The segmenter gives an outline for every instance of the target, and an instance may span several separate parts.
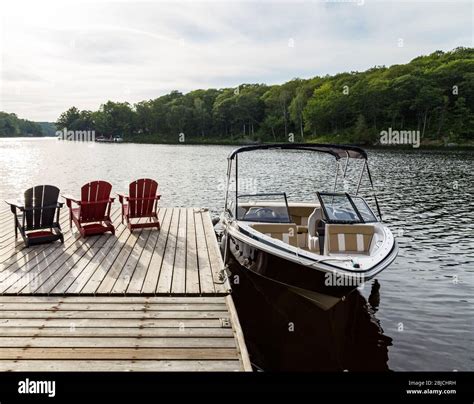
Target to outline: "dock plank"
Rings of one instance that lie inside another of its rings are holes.
[[[210,349],[198,348],[121,348],[117,347],[111,348],[92,348],[94,347],[81,348],[72,347],[66,348],[55,347],[39,348],[28,347],[16,348],[7,348],[3,347],[0,351],[0,360],[8,359],[13,360],[25,359],[44,360],[53,357],[57,360],[80,360],[84,359],[107,360],[207,360],[227,360],[238,359],[237,353],[235,349],[223,348],[215,348]]]
[[[152,328],[179,328],[183,327],[204,328],[209,328],[214,327],[218,328],[222,326],[220,319],[154,319],[150,320],[138,319],[77,319],[59,318],[42,318],[38,319],[0,319],[0,327],[68,327],[89,327],[93,328],[100,327],[116,327],[120,328],[127,327]]]
[[[211,290],[215,293],[212,271],[207,244],[205,237],[203,218],[201,210],[195,210],[194,212],[196,233],[198,259],[199,275],[200,280],[201,290]]]
[[[177,236],[175,258],[173,268],[173,273],[171,289],[171,294],[184,294],[186,291],[186,263],[187,233],[187,209],[183,208],[179,208],[180,215]]]
[[[47,302],[68,303],[76,302],[77,303],[106,303],[121,304],[140,303],[153,304],[173,303],[177,304],[186,303],[207,303],[211,304],[216,302],[215,297],[211,296],[148,296],[146,295],[127,297],[127,299],[121,300],[117,300],[114,296],[108,295],[81,295],[73,296],[69,295],[61,296],[48,296],[26,295],[15,295],[15,299],[13,301],[16,303],[34,304]],[[11,303],[12,301],[11,297],[7,295],[0,295],[0,303]]]
[[[171,290],[177,243],[180,213],[180,209],[176,208],[173,208],[171,223],[169,230],[160,273],[156,290],[156,293],[165,294],[170,294]]]
[[[206,311],[193,311],[189,310],[179,311],[163,311],[159,310],[153,311],[123,311],[85,310],[51,310],[17,311],[2,311],[0,314],[0,321],[4,319],[49,319],[53,318],[58,319],[144,319],[202,319],[215,318],[219,319],[226,316],[222,312]]]
[[[185,339],[181,337],[132,337],[108,338],[88,336],[90,337],[77,336],[70,332],[67,338],[61,337],[36,337],[32,338],[24,337],[16,337],[0,336],[0,348],[22,348],[26,346],[33,348],[65,347],[70,348],[82,348],[86,347],[95,348],[181,348],[184,346],[187,348],[235,348],[235,342],[234,338],[203,338],[189,337]]]
[[[93,236],[88,238],[86,242],[82,242],[82,240],[76,242],[68,255],[61,256],[53,265],[49,265],[40,272],[38,276],[35,277],[36,282],[29,282],[20,290],[24,293],[32,293],[47,294],[63,277],[66,273],[70,271],[77,261],[81,260],[83,256],[87,254],[92,247],[98,242],[101,237],[97,236]]]
[[[216,292],[227,293],[231,290],[230,282],[224,270],[225,266],[217,243],[210,215],[208,213],[202,214],[204,227],[203,225],[207,248],[209,254],[213,280]]]
[[[126,230],[126,226],[120,224],[116,229],[115,237],[109,237],[98,253],[87,263],[86,267],[73,281],[65,291],[57,289],[52,291],[52,293],[76,294],[81,292],[87,283],[93,278],[95,273],[101,270],[101,265],[107,257],[113,253],[116,243],[123,237],[122,235]],[[91,285],[94,285],[93,280]]]
[[[132,278],[141,256],[146,246],[149,237],[151,233],[156,233],[156,229],[143,229],[140,233],[136,242],[135,247],[131,251],[124,265],[119,277],[118,276],[116,280],[110,293],[125,293],[130,283]]]
[[[71,237],[69,240],[65,241],[62,247],[55,250],[44,259],[39,262],[31,261],[20,269],[13,272],[8,278],[4,279],[0,285],[0,294],[5,292],[13,294],[21,293],[23,289],[25,293],[33,293],[42,282],[43,275],[56,269],[65,263],[74,252],[84,246],[89,246],[91,242],[91,238],[84,242],[83,240],[77,239]],[[92,242],[97,240],[93,237]]]
[[[144,248],[136,267],[126,291],[126,293],[130,294],[134,293],[136,294],[140,293],[144,284],[145,278],[150,265],[154,250],[156,249],[156,245],[161,231],[151,231],[147,243],[148,248]],[[165,213],[166,215],[166,208],[161,208],[158,213],[158,218],[160,223],[163,224]]]
[[[191,360],[187,361],[181,360],[144,360],[129,362],[131,361],[108,361],[92,360],[77,361],[59,360],[41,361],[35,360],[0,360],[0,371],[84,371],[88,372],[131,371],[152,372],[161,371],[231,371],[241,371],[241,364],[236,360],[212,360],[202,361]]]
[[[192,371],[200,370],[213,371],[245,371],[248,358],[243,357],[241,346],[234,326],[224,326],[223,319],[231,319],[233,315],[225,296],[207,297],[131,297],[115,296],[30,296],[4,296],[0,296],[0,371],[110,371],[114,370],[133,371],[167,371],[171,370]]]
[[[12,302],[0,303],[0,319],[4,312],[15,311],[27,312],[32,311],[61,311],[65,310],[72,311],[89,311],[93,310],[110,312],[117,311],[147,312],[158,311],[181,311],[192,310],[197,311],[201,310],[214,311],[226,311],[226,304],[218,303],[202,303],[198,302],[172,303],[137,303],[127,302],[127,305],[116,303],[87,303],[89,302],[80,303],[70,302],[68,298],[65,302],[37,302],[29,304],[27,303],[18,303]]]
[[[88,245],[84,243],[75,251],[63,265],[60,265],[55,271],[49,270],[44,274],[46,279],[37,289],[32,289],[33,292],[43,294],[47,294],[51,292],[53,288],[61,282],[69,274],[72,279],[76,276],[75,268],[79,275],[81,271],[94,256],[106,240],[106,236],[97,237],[99,236],[88,239],[92,242]]]
[[[82,294],[96,293],[96,292],[104,278],[107,277],[108,273],[113,270],[113,265],[116,260],[117,256],[122,252],[123,246],[127,243],[130,233],[125,229],[120,235],[114,244],[112,249],[106,254],[104,258],[97,266],[94,272],[80,292]],[[116,271],[121,269],[117,267]],[[111,277],[109,275],[109,280]]]
[[[127,241],[123,244],[119,253],[108,271],[106,275],[102,280],[97,290],[97,293],[111,293],[114,285],[120,277],[125,277],[129,282],[130,276],[128,268],[126,268],[126,263],[134,248],[142,232],[141,230],[137,232],[131,232],[128,236]]]
[[[160,234],[152,255],[151,260],[146,273],[141,293],[148,294],[154,294],[157,287],[165,250],[170,229],[171,221],[173,214],[173,208],[167,208],[164,220],[161,226]]]
[[[199,271],[198,266],[197,249],[195,227],[195,220],[193,210],[188,208],[187,211],[187,229],[186,268],[186,289],[188,293],[192,294],[196,294],[200,293]]]
[[[69,325],[66,327],[54,327],[50,328],[38,327],[6,327],[2,328],[2,336],[27,337],[33,338],[46,337],[87,337],[104,338],[125,337],[144,338],[148,337],[187,338],[193,337],[200,338],[212,338],[233,337],[233,333],[231,329],[225,328],[193,328],[189,327],[173,328],[140,328],[126,327],[102,328],[98,327],[88,328],[76,328]]]
[[[17,247],[0,257],[0,281],[4,279],[4,276],[13,271],[20,268],[27,263],[34,260],[38,262],[45,258],[50,253],[56,249],[64,247],[60,242],[35,246],[29,248],[25,248],[20,240]],[[72,236],[72,232],[67,232],[64,236],[65,242]],[[9,238],[14,241],[13,230],[9,234]],[[66,223],[65,218],[63,223]]]
[[[74,264],[69,271],[64,274],[63,278],[54,285],[52,285],[47,293],[58,293],[62,294],[66,292],[76,280],[80,277],[82,273],[89,264],[94,260],[95,256],[101,252],[105,245],[115,238],[109,234],[104,236],[100,237],[94,245],[90,247],[86,254],[84,255],[76,262]]]

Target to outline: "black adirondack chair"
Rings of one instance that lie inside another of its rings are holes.
[[[24,194],[24,201],[7,200],[6,203],[10,205],[11,210],[14,215],[15,235],[17,239],[19,231],[27,247],[36,244],[46,243],[58,240],[64,241],[59,222],[60,208],[64,205],[58,199],[60,190],[57,187],[48,185],[41,185],[26,190]]]

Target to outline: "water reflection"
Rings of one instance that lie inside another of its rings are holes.
[[[293,293],[267,279],[262,278],[245,270],[233,262],[230,268],[234,282],[233,295],[253,365],[258,369],[269,371],[379,371],[388,370],[388,348],[392,343],[392,339],[384,333],[379,321],[375,318],[380,299],[379,290],[381,285],[375,280],[371,285],[371,293],[367,301],[356,288],[346,299],[327,310],[323,310],[307,299]]]

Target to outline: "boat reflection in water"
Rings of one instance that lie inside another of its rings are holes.
[[[233,283],[233,297],[245,335],[246,342],[254,368],[266,371],[380,371],[388,370],[388,349],[393,339],[383,334],[379,321],[374,317],[378,307],[380,285],[376,279],[364,287],[371,287],[371,292],[368,302],[356,288],[340,302],[328,309],[303,296],[294,293],[284,286],[255,274],[232,261],[229,266]]]

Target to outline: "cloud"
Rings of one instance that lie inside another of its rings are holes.
[[[18,1],[2,6],[0,48],[0,109],[16,113],[20,116],[37,120],[55,120],[61,112],[73,105],[83,109],[95,109],[108,100],[136,102],[157,97],[175,89],[185,92],[199,88],[235,86],[244,82],[282,83],[295,77],[307,77],[369,68],[375,65],[404,63],[421,54],[427,54],[439,49],[448,50],[458,46],[473,46],[472,4],[466,1],[410,2],[406,1],[386,2],[297,1],[290,2],[276,1],[254,2],[249,1],[203,2],[177,1],[172,2],[90,1],[65,2],[59,1]]]

